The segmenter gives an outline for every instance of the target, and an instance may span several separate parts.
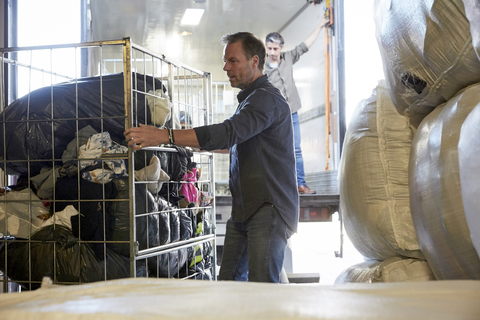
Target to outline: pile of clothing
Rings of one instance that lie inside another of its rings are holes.
[[[75,283],[130,277],[130,258],[132,248],[143,250],[201,235],[207,222],[200,220],[204,213],[200,206],[200,194],[196,186],[200,173],[192,159],[193,153],[189,149],[178,147],[172,152],[142,150],[133,154],[135,184],[129,184],[128,165],[128,148],[123,136],[125,122],[123,94],[123,74],[83,79],[36,90],[10,104],[5,110],[5,136],[0,139],[2,154],[5,146],[7,161],[0,164],[7,173],[18,176],[16,185],[0,189],[0,237],[7,236],[11,239],[0,250],[0,268],[11,280],[31,289],[38,288],[44,275],[49,276],[56,282]],[[199,272],[208,262],[211,249],[202,246],[202,250],[195,248],[183,249],[156,257],[136,261],[136,276],[176,277],[186,272],[181,269]],[[136,90],[145,93],[146,98],[136,96],[134,117],[138,123],[172,125],[171,106],[160,80],[134,73]],[[134,196],[136,246],[130,239],[131,221],[130,193]],[[46,121],[27,121],[27,119],[45,119]]]

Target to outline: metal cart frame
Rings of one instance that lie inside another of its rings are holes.
[[[185,119],[182,128],[212,124],[211,78],[210,73],[200,71],[182,63],[152,52],[131,42],[130,37],[119,40],[90,42],[86,43],[1,49],[0,88],[1,101],[0,106],[3,116],[0,120],[3,132],[3,156],[0,161],[5,169],[16,160],[8,160],[5,136],[5,128],[9,120],[5,118],[4,109],[16,100],[18,68],[21,68],[29,73],[29,85],[27,96],[34,91],[30,82],[33,73],[41,75],[51,89],[53,102],[53,87],[64,80],[73,83],[76,89],[76,112],[78,116],[78,86],[86,76],[97,75],[100,85],[100,117],[85,119],[78,118],[64,119],[56,119],[52,113],[50,118],[42,120],[51,123],[52,128],[51,137],[54,142],[56,132],[53,125],[55,121],[75,121],[77,135],[79,130],[79,121],[88,120],[99,120],[103,136],[104,123],[112,119],[124,119],[124,128],[145,124],[148,118],[147,103],[148,97],[154,101],[165,98],[154,89],[164,90],[171,105],[170,117],[163,124],[155,123],[153,110],[149,114],[154,126],[178,128],[178,116],[182,113]],[[199,198],[202,194],[211,195],[211,201],[200,205],[198,201],[187,209],[196,215],[203,214],[199,234],[190,238],[160,245],[150,245],[148,238],[146,248],[139,247],[139,235],[136,231],[139,217],[159,216],[160,212],[137,212],[136,203],[136,188],[144,188],[146,192],[149,181],[135,181],[135,153],[130,147],[127,154],[101,155],[102,171],[104,162],[113,159],[128,162],[127,169],[128,174],[130,226],[128,241],[108,241],[104,230],[103,241],[83,241],[79,239],[79,245],[99,243],[106,250],[109,244],[129,244],[129,277],[138,277],[138,263],[142,261],[146,265],[164,255],[168,256],[167,260],[170,264],[170,255],[181,250],[195,252],[200,246],[211,245],[209,256],[213,263],[209,266],[212,280],[216,280],[215,209],[215,184],[213,154],[205,152],[193,152],[192,161],[196,163],[201,171],[201,178],[193,183],[199,192]],[[104,114],[103,79],[109,75],[118,72],[123,72],[123,91],[124,113],[112,116]],[[28,262],[30,269],[32,265],[31,246],[35,242],[29,239],[17,240],[9,234],[7,218],[4,225],[0,225],[0,248],[4,246],[5,264],[0,266],[4,292],[12,291],[12,285],[16,283],[15,279],[9,279],[7,245],[16,242],[26,242],[30,248]],[[67,51],[73,55],[74,74],[62,74],[61,70],[55,69],[56,57]],[[191,278],[206,279],[201,272],[188,272],[196,269],[197,258],[193,260],[193,268],[188,268],[188,258],[184,274],[179,271],[172,274],[169,267],[165,277],[187,279]],[[171,146],[164,146],[145,148],[138,152],[149,152],[155,155],[179,152]],[[49,60],[47,68],[35,65],[35,57],[38,52],[44,52]],[[29,158],[23,160],[27,167],[27,180],[30,185],[31,174],[30,167],[40,159]],[[137,83],[143,74],[146,84],[151,79],[154,90],[140,89]],[[20,284],[28,289],[33,289],[32,284],[39,285],[39,279],[32,280],[32,270],[29,270],[29,279]],[[16,177],[2,172],[3,185],[11,185],[16,183]],[[52,167],[61,160],[55,157],[56,143],[52,142],[52,159],[44,159],[52,163]],[[103,281],[109,279],[106,253],[105,253]],[[28,213],[32,220],[32,204],[44,201],[30,198]],[[167,212],[178,212],[186,209],[169,205]],[[2,198],[0,205],[6,209],[7,205],[16,202]],[[103,198],[103,209],[109,200],[113,202],[127,199],[111,200]],[[166,184],[191,184],[187,181],[170,182]],[[53,276],[54,283],[73,284],[78,282],[60,282]],[[30,57],[29,61],[21,60],[20,56],[25,54]],[[162,87],[155,88],[156,80],[161,80]],[[50,200],[54,205],[59,201],[55,197]],[[26,119],[27,126],[35,119]],[[143,118],[139,116],[140,112],[144,112]],[[143,104],[144,110],[137,109]],[[34,233],[31,226],[30,235]],[[154,196],[156,202],[159,195]],[[155,277],[163,276],[156,273]]]

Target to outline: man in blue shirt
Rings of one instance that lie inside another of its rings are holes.
[[[229,184],[232,195],[232,215],[227,224],[223,256],[219,279],[264,282],[278,282],[283,263],[286,244],[289,237],[296,231],[298,222],[298,193],[296,184],[293,130],[290,109],[282,94],[263,74],[266,52],[264,44],[251,33],[241,32],[225,35],[221,40],[224,45],[224,67],[232,87],[242,88],[237,97],[239,104],[234,115],[222,123],[182,130],[173,130],[170,140],[168,130],[144,125],[128,129],[124,133],[129,145],[138,150],[143,147],[171,143],[211,151],[228,149],[230,155]]]

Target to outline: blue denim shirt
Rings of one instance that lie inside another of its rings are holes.
[[[229,149],[230,159],[229,184],[232,195],[232,220],[239,222],[243,222],[253,215],[260,206],[265,203],[271,203],[276,207],[287,224],[290,230],[296,231],[298,222],[298,193],[297,189],[292,120],[289,106],[279,90],[269,81],[267,76],[263,75],[238,94],[239,105],[234,115],[222,123],[195,128],[199,144],[203,150]]]

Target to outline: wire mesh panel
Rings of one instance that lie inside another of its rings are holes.
[[[127,39],[57,46],[2,49],[1,89],[0,167],[2,171],[3,186],[0,190],[0,276],[3,292],[38,288],[46,275],[59,284],[72,284],[128,277],[157,277],[215,279],[215,251],[214,176],[212,155],[174,146],[161,146],[134,152],[128,148],[122,132],[128,127],[148,124],[163,128],[188,128],[211,123],[210,75],[153,53],[132,43]]]
[[[230,86],[229,82],[212,82],[212,98],[213,118],[213,123],[219,123],[230,117],[234,114],[238,104],[236,96],[240,90]],[[228,181],[229,177],[229,156],[226,154],[215,153],[214,155],[216,184],[216,196],[229,196],[230,193]]]

